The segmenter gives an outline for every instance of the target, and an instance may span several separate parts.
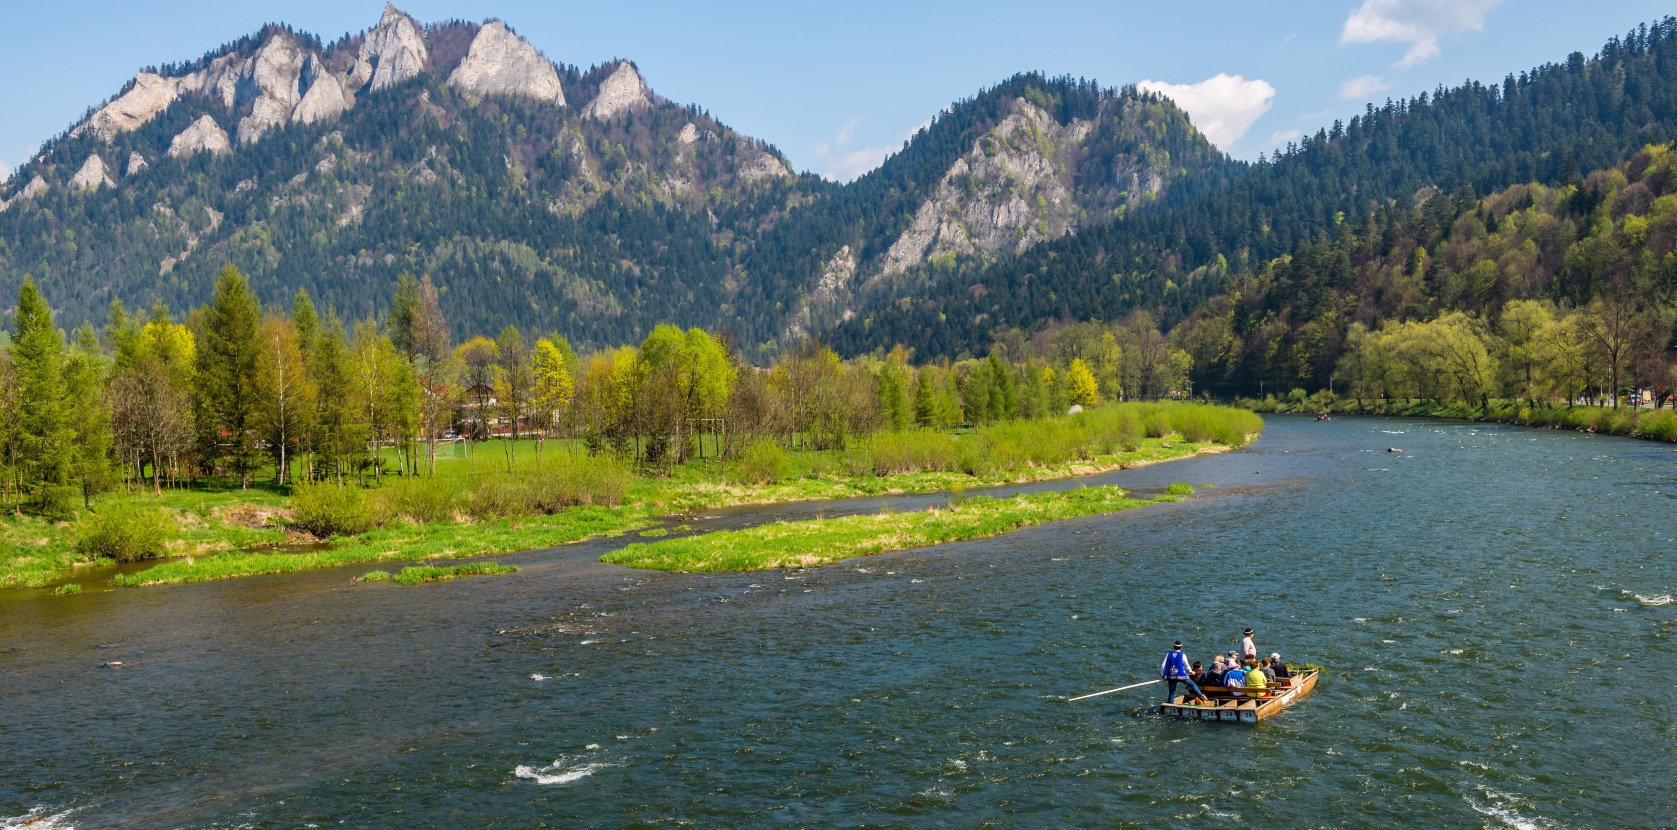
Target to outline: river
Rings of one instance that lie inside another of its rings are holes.
[[[1246,450],[1096,477],[1147,492],[1181,479],[1211,486],[1190,502],[1032,528],[1006,537],[866,558],[806,572],[696,575],[630,571],[594,562],[615,540],[506,557],[521,573],[420,586],[349,583],[366,568],[55,597],[39,591],[0,595],[0,816],[55,827],[590,827],[1205,827],[1242,826],[1531,828],[1669,825],[1677,820],[1677,785],[1669,752],[1677,733],[1677,567],[1668,520],[1677,491],[1677,447],[1573,433],[1439,422],[1271,417],[1266,437]],[[1257,727],[1165,720],[1152,711],[1159,686],[1073,704],[1063,698],[1151,677],[1173,638],[1197,660],[1231,649],[1250,624],[1263,651],[1330,667],[1314,695]],[[701,528],[927,502],[874,500],[721,512]]]

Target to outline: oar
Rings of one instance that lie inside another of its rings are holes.
[[[1157,683],[1164,682],[1163,678],[1152,680],[1094,693],[1075,697],[1068,699],[1068,702],[1073,702],[1081,700],[1105,695],[1117,692]]]

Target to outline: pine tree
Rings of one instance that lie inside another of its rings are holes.
[[[197,355],[196,411],[202,459],[209,464],[225,460],[230,471],[239,477],[242,488],[247,488],[260,457],[256,444],[260,422],[256,375],[261,308],[242,275],[231,264],[222,270],[211,304],[206,307],[204,317],[204,341]]]
[[[24,280],[17,302],[12,352],[17,384],[16,428],[17,444],[16,454],[22,486],[28,492],[29,509],[51,520],[64,520],[73,516],[75,489],[73,482],[75,426],[65,400],[64,367],[64,344],[53,322],[51,310],[30,279]]]

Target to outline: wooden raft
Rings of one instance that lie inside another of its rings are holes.
[[[1178,695],[1169,702],[1161,704],[1160,711],[1167,716],[1182,718],[1253,724],[1281,713],[1283,709],[1310,692],[1318,681],[1319,671],[1304,670],[1287,679],[1279,679],[1268,687],[1268,696],[1256,698],[1235,694],[1246,690],[1215,686],[1202,688],[1210,702],[1203,704],[1193,704],[1188,696]]]

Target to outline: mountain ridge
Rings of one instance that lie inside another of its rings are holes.
[[[265,301],[282,302],[302,287],[349,317],[378,314],[401,271],[433,275],[448,310],[467,330],[492,331],[507,323],[562,330],[580,345],[606,346],[639,339],[659,321],[726,329],[761,355],[845,317],[855,283],[898,278],[922,261],[954,256],[999,260],[1093,221],[1108,221],[1126,191],[1082,180],[1127,169],[1137,189],[1126,211],[1203,172],[1237,167],[1203,140],[1180,111],[1153,95],[1020,74],[949,108],[877,170],[845,186],[795,172],[772,145],[738,134],[697,106],[673,104],[650,90],[632,61],[617,59],[585,70],[552,62],[501,21],[420,24],[388,3],[377,27],[327,43],[278,23],[184,63],[147,69],[43,149],[0,194],[0,283],[32,274],[68,319],[100,320],[112,298],[133,306],[199,304],[222,263],[238,265]],[[949,168],[964,155],[977,175],[951,175]],[[910,233],[918,216],[927,242],[915,252]],[[1002,148],[993,164],[978,165],[990,144]],[[899,253],[890,269],[880,259],[895,244]]]

